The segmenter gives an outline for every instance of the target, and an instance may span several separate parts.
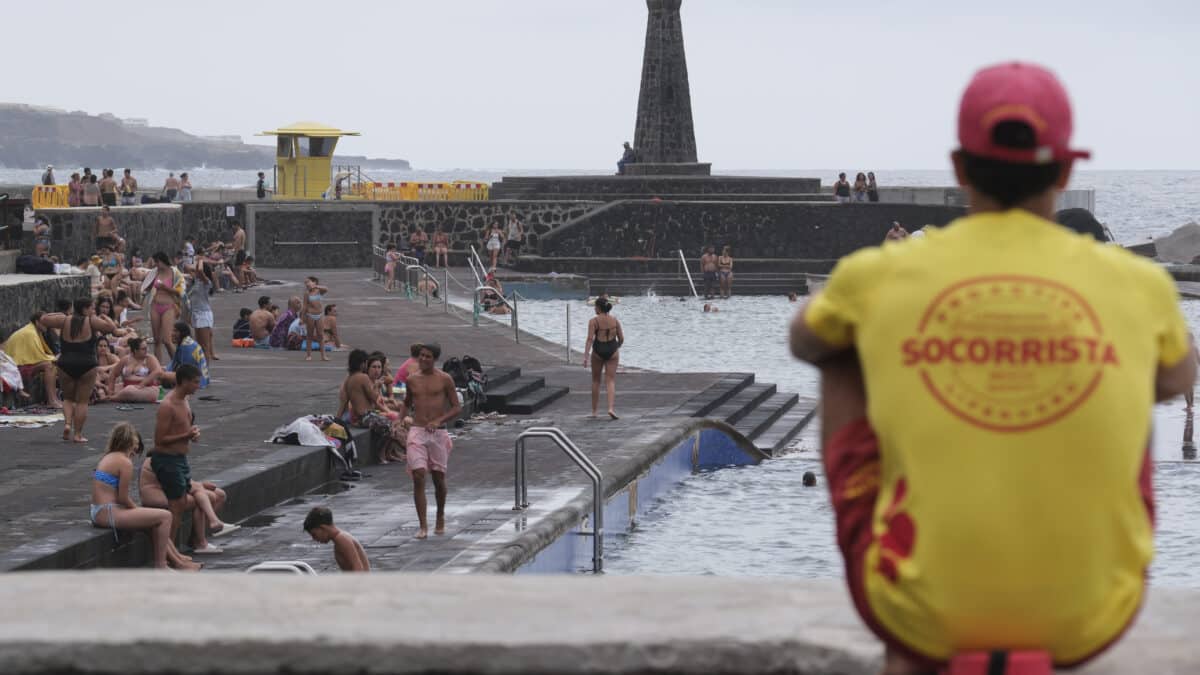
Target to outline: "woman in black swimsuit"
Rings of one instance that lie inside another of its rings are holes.
[[[624,341],[624,337],[620,322],[609,314],[613,306],[604,296],[595,300],[595,310],[596,316],[589,321],[587,339],[584,352],[584,365],[591,368],[592,376],[592,417],[596,417],[602,372],[607,389],[608,414],[612,420],[619,419],[614,411],[615,393],[615,374],[620,361],[618,352]]]
[[[96,345],[101,333],[112,333],[117,327],[111,319],[95,314],[93,301],[89,298],[75,300],[73,315],[58,313],[45,315],[42,319],[43,326],[61,329],[61,353],[57,362],[60,383],[63,391],[63,409],[65,424],[62,440],[72,440],[77,443],[86,443],[87,439],[81,435],[88,413],[88,404],[98,376]],[[73,427],[74,433],[73,440],[71,435]]]

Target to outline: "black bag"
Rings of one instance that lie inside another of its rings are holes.
[[[461,361],[455,357],[450,357],[442,365],[442,370],[452,378],[457,388],[466,388],[468,381],[468,375]]]
[[[22,255],[17,258],[16,265],[17,272],[31,274],[50,275],[54,274],[54,263],[48,259],[31,255]]]
[[[483,368],[481,362],[475,357],[468,355],[464,355],[461,360],[462,366],[469,377],[474,374],[478,374],[478,378],[483,378]]]

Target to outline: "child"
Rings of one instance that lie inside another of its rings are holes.
[[[240,317],[233,326],[233,340],[250,339],[251,336],[249,324],[249,318],[253,311],[248,308],[242,308],[240,311]]]
[[[347,572],[370,572],[370,565],[364,550],[360,543],[349,533],[341,530],[334,525],[331,510],[325,507],[314,507],[307,516],[303,525],[305,531],[318,543],[333,543],[336,562],[340,570]]]

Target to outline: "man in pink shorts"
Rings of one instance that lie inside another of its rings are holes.
[[[417,358],[420,371],[409,376],[402,413],[408,412],[412,417],[408,421],[411,426],[407,439],[407,470],[413,479],[414,499],[420,528],[416,538],[423,539],[428,535],[425,478],[427,473],[431,474],[434,485],[437,508],[435,534],[442,535],[445,531],[446,471],[452,443],[445,427],[446,422],[456,419],[461,412],[461,406],[452,378],[434,366],[441,350],[437,344],[422,344]]]

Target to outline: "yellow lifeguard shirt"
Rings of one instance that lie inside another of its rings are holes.
[[[1119,635],[1139,606],[1153,549],[1152,519],[1139,484],[1150,441],[1156,370],[1189,356],[1189,331],[1178,306],[1175,285],[1165,270],[1118,247],[1106,246],[1020,209],[964,217],[926,236],[859,251],[841,261],[804,315],[809,329],[831,345],[857,347],[868,393],[868,418],[880,444],[880,490],[873,517],[874,539],[864,564],[866,598],[881,624],[914,650],[940,659],[970,648],[1048,648],[1059,664],[1088,656]]]

